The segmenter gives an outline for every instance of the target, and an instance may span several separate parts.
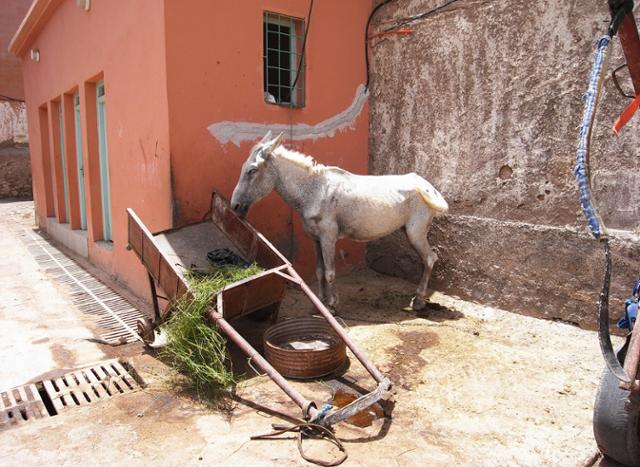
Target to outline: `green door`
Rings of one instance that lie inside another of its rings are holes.
[[[101,186],[102,215],[103,219],[103,239],[106,241],[112,241],[112,235],[111,211],[110,200],[110,185],[109,178],[108,155],[106,132],[105,95],[104,83],[99,82],[96,89],[97,99],[98,143],[99,141],[99,162]]]
[[[61,101],[58,105],[59,123],[60,143],[61,149],[61,161],[63,180],[64,203],[65,209],[64,216],[62,216],[65,223],[69,221],[68,214],[69,216],[69,207],[68,184],[66,165],[65,148],[63,125],[62,105]]]
[[[86,206],[84,180],[84,167],[82,153],[81,123],[80,116],[80,110],[79,95],[75,93],[74,100],[75,124],[75,138],[76,144],[77,166],[78,189],[80,213],[81,229],[85,231],[87,227],[86,214]]]

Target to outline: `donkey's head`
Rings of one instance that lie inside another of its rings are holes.
[[[246,216],[250,206],[274,190],[276,182],[277,175],[269,162],[275,149],[281,144],[283,134],[281,133],[273,139],[270,130],[260,142],[253,147],[248,158],[242,166],[240,177],[234,190],[231,200],[231,206],[234,211],[242,217]]]

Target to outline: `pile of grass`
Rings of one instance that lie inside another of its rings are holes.
[[[227,285],[254,275],[263,270],[255,264],[245,268],[231,265],[214,268],[207,275],[190,273],[186,275],[193,297],[185,295],[174,304],[172,315],[162,328],[167,336],[167,345],[162,349],[161,357],[176,370],[186,377],[198,395],[233,391],[237,383],[226,348],[226,340],[215,326],[209,323],[205,314],[217,292]]]

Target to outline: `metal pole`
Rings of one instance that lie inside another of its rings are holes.
[[[313,418],[317,415],[318,411],[314,403],[306,399],[282,377],[278,371],[274,368],[244,339],[223,317],[220,313],[213,309],[208,312],[208,316],[242,351],[284,391],[303,411],[304,416]]]
[[[620,26],[618,33],[634,88],[635,95],[640,95],[640,39],[636,23],[632,14],[628,14],[625,18]]]
[[[635,96],[640,95],[640,39],[632,9],[623,19],[618,29],[618,33],[634,88]],[[620,386],[633,391],[639,389],[637,383],[636,377],[640,360],[640,324],[636,323],[633,329],[629,345],[624,362],[624,368],[630,380],[629,384],[622,382]],[[625,0],[608,0],[608,4],[613,17],[616,10],[621,7]]]
[[[636,322],[634,326],[624,362],[624,368],[629,378],[630,383],[621,383],[620,386],[631,391],[639,390],[636,377],[637,377],[638,367],[640,360],[640,323]]]
[[[377,383],[381,383],[385,378],[362,351],[358,348],[335,318],[313,292],[292,266],[288,266],[289,274],[296,279],[299,286],[320,312],[338,335],[345,343],[354,355],[361,363]]]
[[[157,292],[154,279],[152,275],[148,271],[148,278],[150,286],[153,306],[155,315],[154,320],[154,324],[159,324],[161,316],[160,311],[158,300]]]
[[[632,12],[627,14],[620,24],[617,33],[619,37],[630,74],[636,96],[640,94],[640,39],[636,23]],[[608,0],[609,7],[612,12],[616,11],[625,0]]]

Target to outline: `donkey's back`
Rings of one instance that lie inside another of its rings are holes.
[[[362,241],[368,241],[387,235],[413,221],[416,217],[431,218],[448,210],[448,205],[444,198],[428,181],[416,174],[371,176],[372,175],[358,175],[340,169],[327,171],[324,182],[328,185],[325,192],[329,194],[325,209],[335,210],[335,215],[340,229],[339,236]]]

